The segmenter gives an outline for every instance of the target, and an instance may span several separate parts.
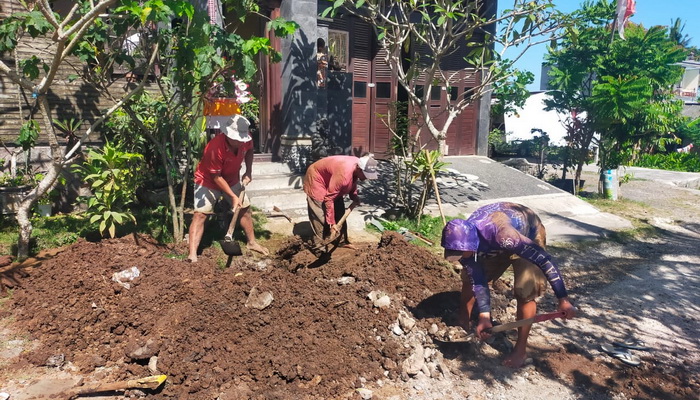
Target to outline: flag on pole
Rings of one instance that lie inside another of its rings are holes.
[[[625,39],[624,34],[624,25],[635,12],[636,10],[636,0],[617,0],[617,15],[616,24],[619,35],[623,40]]]

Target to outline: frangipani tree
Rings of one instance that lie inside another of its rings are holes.
[[[157,67],[171,66],[167,70],[180,75],[164,79],[159,83],[167,84],[174,99],[184,105],[178,113],[169,114],[170,119],[183,115],[201,113],[201,98],[217,71],[235,66],[242,72],[253,69],[252,55],[261,51],[274,52],[266,39],[246,41],[237,36],[227,35],[223,30],[212,27],[207,19],[196,15],[196,11],[190,2],[177,0],[86,0],[76,1],[68,12],[62,15],[52,10],[52,3],[47,0],[26,3],[26,10],[11,15],[0,21],[0,53],[15,52],[16,70],[0,60],[0,73],[23,90],[31,100],[28,108],[37,111],[30,115],[30,119],[41,119],[40,129],[49,144],[51,160],[47,173],[22,201],[17,211],[16,218],[20,228],[18,244],[18,257],[23,258],[28,255],[32,226],[29,213],[34,203],[52,187],[62,170],[71,163],[84,142],[93,136],[100,125],[112,114],[126,105],[142,91]],[[76,140],[63,142],[57,132],[54,123],[54,113],[49,96],[54,85],[61,84],[59,71],[72,56],[78,56],[86,62],[87,71],[77,67],[84,79],[99,87],[110,101],[109,106],[94,119],[81,137]],[[167,143],[178,142],[178,138],[165,133],[153,140],[164,145],[159,148],[159,155],[167,166],[168,176],[174,167],[170,160],[182,155]],[[114,87],[115,80],[107,78],[115,65],[129,65],[132,69],[138,66],[139,74],[131,73],[129,84],[119,90],[107,90]],[[113,45],[127,42],[127,37],[139,32],[146,34],[139,36],[143,41],[142,63],[137,65],[127,46]],[[46,39],[49,44],[38,53],[21,58],[15,49],[38,38]],[[182,237],[182,207],[177,205],[171,190],[170,196],[171,206],[181,219],[173,222],[174,233]],[[161,36],[155,31],[159,27],[172,27],[172,21],[180,21],[183,28],[177,35],[166,32]],[[276,20],[273,27],[281,32],[295,30],[294,25]],[[231,57],[228,62],[219,48],[224,48]],[[155,133],[144,129],[140,134]],[[240,8],[242,3],[237,1],[233,4]],[[206,34],[207,44],[201,43]]]
[[[448,129],[457,116],[471,104],[492,90],[493,86],[505,81],[516,72],[511,66],[532,46],[553,40],[560,35],[566,19],[564,15],[555,9],[551,0],[513,0],[511,5],[503,7],[502,13],[496,14],[496,1],[488,0],[454,1],[449,0],[337,0],[323,13],[349,12],[375,27],[380,48],[384,51],[384,62],[389,66],[408,96],[413,106],[419,110],[420,120],[417,135],[425,128],[437,142],[441,155],[446,155],[446,140]],[[470,90],[458,94],[457,100],[448,104],[440,118],[433,118],[429,104],[432,86],[449,87],[458,80],[476,78],[476,85]],[[459,67],[444,68],[446,60],[460,56]],[[402,55],[402,50],[407,47],[414,49],[407,60]],[[504,57],[507,52],[510,59]]]

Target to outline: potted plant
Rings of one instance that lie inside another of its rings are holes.
[[[31,188],[33,183],[32,178],[19,172],[15,173],[17,174],[7,173],[0,174],[0,213],[5,214],[14,214],[16,211],[19,203],[26,194]]]

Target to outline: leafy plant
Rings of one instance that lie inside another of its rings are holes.
[[[436,180],[437,173],[441,172],[448,163],[441,161],[441,154],[439,150],[426,150],[424,149],[414,154],[413,158],[405,162],[411,174],[411,185],[419,180],[422,182],[422,189],[419,201],[417,203],[415,208],[411,211],[411,215],[418,218],[419,224],[422,212],[428,198],[430,190],[434,190],[443,221],[443,226],[446,222],[442,209],[441,202]]]
[[[646,154],[641,156],[634,164],[634,166],[668,170],[692,172],[700,172],[700,155],[693,153],[671,153],[667,154]]]
[[[79,166],[75,170],[89,185],[95,195],[87,199],[89,220],[91,224],[99,223],[99,233],[104,236],[107,232],[111,237],[115,237],[117,225],[122,225],[129,221],[136,223],[136,219],[127,206],[134,201],[136,189],[142,181],[142,171],[143,155],[125,152],[108,142],[102,149],[91,149],[83,166]]]

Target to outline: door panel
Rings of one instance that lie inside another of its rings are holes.
[[[372,81],[374,85],[372,89],[372,98],[371,133],[370,150],[378,158],[386,158],[390,150],[390,142],[392,135],[387,119],[393,102],[395,102],[397,97],[396,85],[397,81],[389,66],[384,61],[387,52],[384,48],[377,51],[372,64]]]
[[[359,156],[363,153],[369,151],[370,143],[371,88],[367,86],[371,82],[372,30],[371,26],[355,18],[352,25],[350,45],[350,70],[353,74],[352,125],[352,141],[353,155]]]

